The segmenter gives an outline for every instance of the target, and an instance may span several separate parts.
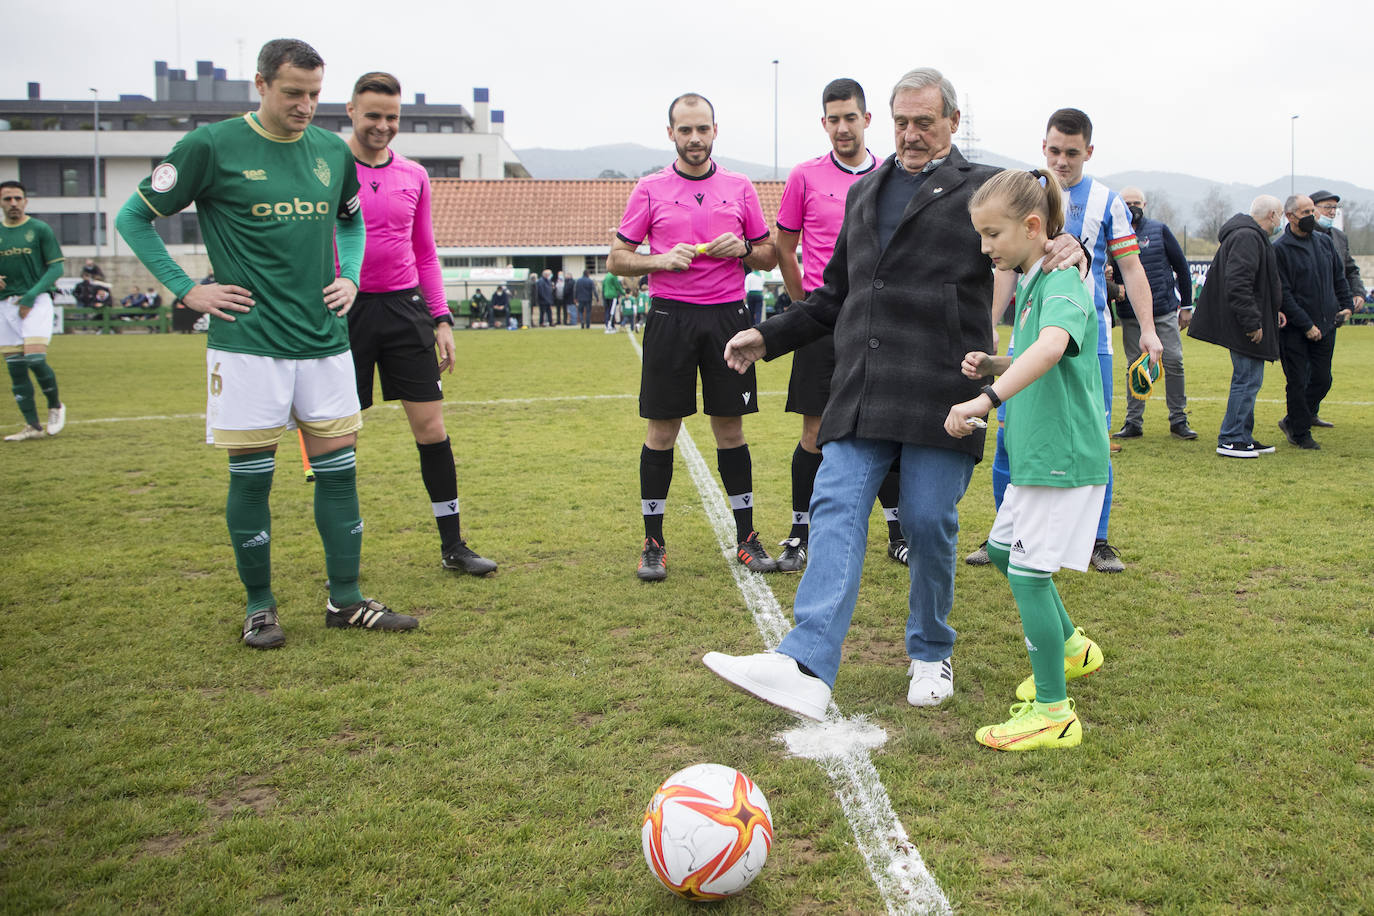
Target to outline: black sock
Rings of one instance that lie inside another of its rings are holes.
[[[661,546],[665,544],[663,532],[663,516],[673,474],[673,449],[656,450],[644,445],[641,452],[640,467],[641,497],[645,536],[654,540]]]
[[[895,469],[891,469],[880,486],[878,494],[879,501],[884,510],[890,541],[900,540],[903,536],[898,515],[899,483],[900,477],[899,472]]]
[[[734,448],[717,450],[719,473],[731,506],[737,527],[737,540],[742,543],[754,531],[753,520],[752,465],[748,444]]]
[[[809,536],[809,506],[814,488],[815,478],[822,460],[822,454],[818,452],[809,452],[798,443],[794,451],[791,468],[792,478],[792,526],[788,538],[798,538],[805,542]]]
[[[457,494],[456,471],[450,439],[446,437],[443,441],[434,443],[416,443],[420,458],[420,469],[423,482],[430,499],[441,541],[441,549],[446,552],[457,546],[461,540],[459,503]]]

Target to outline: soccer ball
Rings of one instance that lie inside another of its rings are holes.
[[[657,789],[646,810],[642,826],[643,853],[650,869],[668,889],[688,900],[720,900],[742,892],[763,868],[772,842],[773,830],[770,807],[762,791],[744,774],[722,764],[697,764],[673,774]]]

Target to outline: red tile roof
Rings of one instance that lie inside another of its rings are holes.
[[[437,246],[441,247],[537,248],[603,246],[609,248],[635,180],[554,180],[520,179],[490,180],[432,179],[432,212]],[[783,187],[783,181],[755,181],[765,217],[771,227],[775,219]]]

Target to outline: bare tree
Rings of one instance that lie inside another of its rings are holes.
[[[617,170],[611,169],[605,169],[596,177],[599,179],[624,179],[628,177],[623,173]]]
[[[1177,236],[1182,228],[1178,216],[1177,211],[1170,197],[1163,189],[1152,189],[1146,191],[1148,217],[1165,223]]]
[[[1198,220],[1197,235],[1202,238],[1214,241],[1218,240],[1219,231],[1233,212],[1233,206],[1230,200],[1218,185],[1212,185],[1204,198],[1195,205],[1194,213]]]
[[[1341,204],[1345,232],[1349,240],[1352,255],[1365,255],[1374,254],[1374,207],[1368,201],[1344,200]]]

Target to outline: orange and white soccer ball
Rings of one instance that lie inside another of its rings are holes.
[[[742,892],[762,870],[770,850],[773,833],[770,807],[763,793],[747,776],[727,766],[709,763],[694,765],[672,775],[657,789],[646,810],[641,828],[644,857],[654,875],[675,894],[690,900],[722,899]]]

